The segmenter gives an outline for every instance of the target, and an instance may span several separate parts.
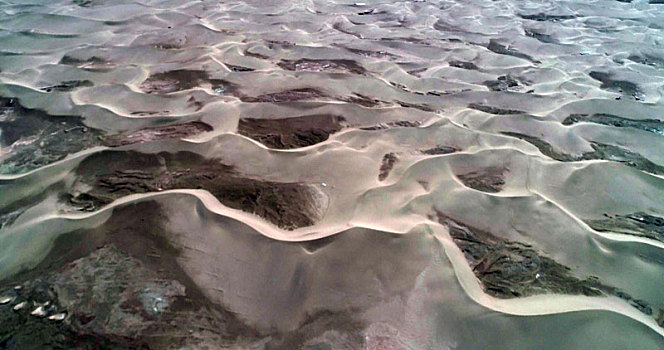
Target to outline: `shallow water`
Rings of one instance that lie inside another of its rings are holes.
[[[0,348],[83,347],[92,343],[111,348],[366,349],[664,349],[664,6],[652,0],[614,1],[355,1],[0,0],[0,303]]]

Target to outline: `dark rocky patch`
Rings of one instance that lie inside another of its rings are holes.
[[[497,78],[497,80],[483,82],[490,90],[495,91],[507,91],[512,88],[519,87],[519,82],[510,75],[505,75]]]
[[[396,103],[405,108],[412,108],[420,110],[427,112],[436,112],[436,109],[426,104],[417,104],[401,101],[396,101]]]
[[[97,0],[73,0],[73,3],[81,7],[90,7],[97,6],[101,4],[101,1]]]
[[[65,158],[66,156],[100,144],[99,137],[102,133],[95,129],[88,128],[81,117],[71,116],[54,116],[39,110],[24,108],[17,99],[0,98],[0,147],[11,147],[9,154],[3,156],[0,165],[0,173],[19,173],[29,171]]]
[[[115,208],[109,220],[97,228],[76,231],[59,236],[45,259],[36,266],[1,282],[0,296],[11,296],[11,301],[0,305],[0,347],[10,349],[210,349],[223,348],[300,349],[337,348],[341,345],[363,349],[363,331],[365,326],[355,315],[355,310],[336,312],[321,310],[307,317],[297,329],[284,333],[270,331],[262,333],[242,322],[238,317],[223,306],[211,302],[180,265],[178,259],[185,246],[163,225],[168,219],[158,204],[150,201]],[[42,317],[30,314],[39,304],[49,302]],[[25,301],[27,306],[14,312],[13,307]],[[206,270],[206,266],[188,266],[196,271]],[[48,317],[63,314],[65,319],[58,321]]]
[[[579,122],[586,122],[617,127],[628,127],[646,131],[661,135],[664,135],[664,121],[656,119],[641,119],[641,120],[625,118],[614,115],[601,113],[595,114],[572,114],[561,123],[564,125],[572,125]]]
[[[308,146],[322,142],[328,139],[330,135],[339,131],[344,127],[345,120],[342,116],[330,115],[312,115],[307,116],[277,119],[262,119],[244,118],[240,119],[238,126],[238,133],[256,140],[269,147],[279,149],[289,149]]]
[[[255,71],[255,69],[242,66],[227,64],[229,63],[225,63],[225,64],[231,71],[236,72],[251,72]]]
[[[342,313],[326,311],[322,311],[308,317],[297,330],[291,333],[283,335],[276,335],[270,343],[266,344],[266,350],[294,349],[315,350],[350,349],[364,349],[366,345],[364,335],[361,333],[365,326],[362,322],[353,317],[351,312]],[[319,339],[323,334],[332,331],[337,334],[327,339]]]
[[[375,107],[381,104],[382,101],[365,96],[360,94],[354,93],[354,96],[348,96],[339,98],[339,100],[347,103],[356,104],[361,106],[370,108],[371,107]]]
[[[10,225],[25,211],[25,207],[17,210],[8,210],[4,209],[0,210],[0,230],[1,230]]]
[[[622,215],[615,215],[611,216],[605,213],[605,219],[585,220],[588,225],[596,231],[605,232],[609,231],[643,237],[664,242],[664,218],[647,214],[643,212],[637,212],[632,214]]]
[[[228,95],[239,96],[243,95],[239,92],[239,88],[236,84],[220,79],[214,79],[210,78],[208,73],[204,71],[192,70],[175,70],[161,73],[153,74],[141,84],[141,89],[148,94],[166,94],[191,89],[206,84],[212,89],[215,94],[222,95]]]
[[[191,89],[198,86],[202,83],[210,80],[207,72],[194,70],[174,70],[165,72],[152,75],[141,84],[141,89],[145,92],[151,94],[163,94],[185,90]]]
[[[154,116],[163,115],[167,115],[171,112],[169,110],[159,111],[143,111],[137,110],[139,111],[135,111],[131,112],[131,115],[138,116]]]
[[[347,50],[351,52],[360,56],[372,58],[383,59],[387,58],[388,59],[396,59],[400,57],[398,56],[382,50],[376,51],[359,49],[351,48],[346,47]]]
[[[664,4],[664,0],[649,0],[649,4]]]
[[[379,124],[374,126],[364,127],[360,128],[360,130],[372,131],[389,129],[390,128],[416,127],[420,126],[423,123],[419,121],[395,121],[389,122]]]
[[[524,31],[526,36],[532,37],[533,38],[543,43],[548,44],[559,44],[558,40],[554,39],[552,36],[547,34],[541,33],[533,29],[525,29]]]
[[[260,95],[256,97],[242,96],[241,99],[243,102],[256,103],[273,103],[294,102],[306,100],[313,100],[327,96],[322,91],[312,88],[301,88],[299,89],[295,89],[272,93]]]
[[[523,19],[537,21],[546,21],[555,22],[573,19],[577,17],[573,15],[555,15],[543,13],[537,13],[535,14],[519,14],[517,15]]]
[[[455,176],[466,186],[479,191],[490,193],[497,193],[501,191],[505,183],[504,178],[504,174],[508,169],[497,167],[492,167]]]
[[[49,86],[39,89],[46,92],[51,92],[55,91],[62,92],[71,91],[77,88],[82,87],[89,87],[93,86],[92,81],[86,80],[77,80],[73,81],[66,81],[61,83],[57,85]]]
[[[183,48],[184,41],[175,39],[170,42],[162,42],[151,45],[153,48],[163,50],[179,50]]]
[[[502,134],[509,136],[516,137],[529,143],[533,145],[539,149],[541,153],[553,159],[564,162],[568,162],[584,160],[582,156],[578,155],[571,155],[562,153],[555,149],[551,144],[536,137],[531,136],[524,134],[513,132],[502,132]]]
[[[158,205],[153,202],[146,202],[116,209],[107,223],[95,229],[76,231],[57,238],[51,251],[45,259],[35,267],[2,281],[3,286],[20,286],[20,289],[0,289],[0,295],[11,295],[14,299],[8,304],[0,306],[0,347],[12,349],[154,349],[223,346],[246,343],[257,338],[257,332],[246,326],[232,313],[209,301],[177,263],[179,250],[169,242],[170,234],[161,226],[165,219]],[[31,315],[32,311],[48,302],[42,316]],[[18,311],[11,310],[25,300],[27,306]],[[64,316],[64,320],[48,319]]]
[[[385,180],[398,160],[398,158],[395,153],[391,152],[384,155],[382,161],[378,178],[380,182],[381,181]]]
[[[166,139],[178,139],[196,135],[214,130],[210,125],[199,121],[185,123],[162,126],[144,128],[136,131],[122,133],[115,135],[107,136],[102,139],[103,144],[110,147],[115,147]]]
[[[560,264],[554,260],[543,255],[530,245],[501,238],[496,236],[489,232],[475,228],[454,220],[437,210],[437,220],[449,229],[450,234],[456,244],[460,248],[473,271],[482,284],[486,293],[499,298],[510,298],[552,293],[561,294],[596,296],[602,295],[603,285],[594,277],[583,279],[574,276],[570,268]]]
[[[420,68],[407,71],[408,74],[418,77],[421,77],[421,73],[422,73],[428,70],[428,68],[424,67],[426,68]]]
[[[617,80],[613,79],[613,74],[602,72],[594,71],[589,73],[590,77],[602,83],[600,88],[605,90],[622,94],[624,96],[633,98],[636,100],[640,100],[644,98],[644,94],[638,85],[634,83],[627,81],[621,80]]]
[[[358,39],[363,39],[362,35],[357,33],[355,33],[350,30],[346,29],[342,23],[338,22],[332,25],[332,28],[342,33],[353,36]],[[355,22],[351,24],[360,25],[360,23]]]
[[[75,66],[82,69],[93,71],[105,71],[109,69],[114,67],[114,64],[103,58],[95,56],[90,57],[86,59],[79,58],[68,55],[64,55],[60,61],[59,64]]]
[[[471,62],[467,62],[463,61],[454,60],[449,62],[449,65],[453,67],[465,69],[470,70],[479,70],[478,66]]]
[[[277,65],[286,70],[301,72],[299,71],[312,72],[341,72],[361,75],[366,73],[366,70],[358,63],[356,61],[344,59],[301,59],[297,60],[284,60]]]
[[[436,96],[440,96],[451,95],[466,92],[473,91],[470,89],[459,89],[461,90],[441,91],[429,91],[426,93],[427,95]]]
[[[458,151],[458,149],[457,148],[446,146],[440,145],[433,148],[423,150],[420,152],[426,155],[437,155],[448,154],[453,153]]]
[[[442,19],[438,19],[433,25],[434,29],[444,32],[454,32],[452,33],[461,32],[468,32],[476,34],[478,32],[468,31],[468,28],[462,28],[455,24],[453,24],[449,22]]]
[[[639,154],[620,147],[596,142],[591,142],[592,151],[579,154],[567,154],[560,152],[547,142],[535,137],[519,133],[511,132],[502,132],[502,134],[518,138],[530,143],[537,147],[543,154],[553,159],[564,162],[569,162],[600,159],[617,162],[649,173],[660,175],[664,174],[664,167],[654,163]]]
[[[0,347],[4,349],[120,349],[139,349],[141,344],[129,344],[121,339],[112,339],[100,336],[83,334],[79,334],[65,323],[34,316],[30,314],[35,305],[31,301],[26,307],[18,311],[11,310],[17,305],[13,303],[6,305],[0,306]]]
[[[491,39],[487,47],[487,49],[493,52],[498,54],[511,56],[527,60],[534,63],[541,63],[541,62],[526,54],[520,52],[514,49],[512,49],[507,45],[499,43],[496,39]]]
[[[476,103],[469,103],[468,108],[474,109],[480,111],[491,114],[500,115],[508,115],[525,114],[524,111],[509,109],[505,109]]]
[[[59,190],[62,184],[57,183],[49,186],[39,193],[35,195],[25,196],[18,198],[11,198],[11,201],[5,201],[5,205],[0,206],[0,230],[10,226],[27,210],[34,205],[41,202],[48,197],[49,194]],[[0,186],[0,193],[2,190]]]
[[[266,60],[269,59],[269,56],[268,56],[250,51],[251,50],[245,50],[243,54],[248,57],[249,57]]]
[[[321,195],[318,190],[308,184],[265,181],[245,176],[219,160],[209,160],[193,153],[183,152],[177,153],[143,154],[135,152],[103,152],[85,159],[77,169],[81,190],[72,190],[68,195],[68,204],[77,209],[83,211],[98,208],[116,199],[131,194],[153,192],[172,189],[206,189],[226,206],[255,214],[280,227],[289,230],[312,225],[322,217],[325,208],[321,208],[319,203]]]
[[[627,58],[634,62],[655,67],[660,68],[664,68],[664,58],[660,55],[651,54],[647,53],[638,53],[636,54],[632,54]]]

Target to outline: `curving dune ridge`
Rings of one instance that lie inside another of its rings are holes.
[[[580,349],[664,349],[664,6],[655,0],[546,2],[527,0],[470,1],[168,0],[4,0],[0,2],[0,341],[2,349]]]

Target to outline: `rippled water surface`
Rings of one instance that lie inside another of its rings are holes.
[[[539,1],[535,0],[457,1],[189,0],[0,0],[0,348],[299,349],[664,349],[664,5],[658,0]]]

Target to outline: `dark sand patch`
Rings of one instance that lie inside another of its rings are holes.
[[[344,127],[345,118],[334,115],[309,115],[309,116],[275,119],[262,119],[244,118],[240,119],[237,132],[260,142],[268,147],[279,149],[289,149],[309,146],[315,144],[322,142],[328,139],[330,135],[339,131]]]

